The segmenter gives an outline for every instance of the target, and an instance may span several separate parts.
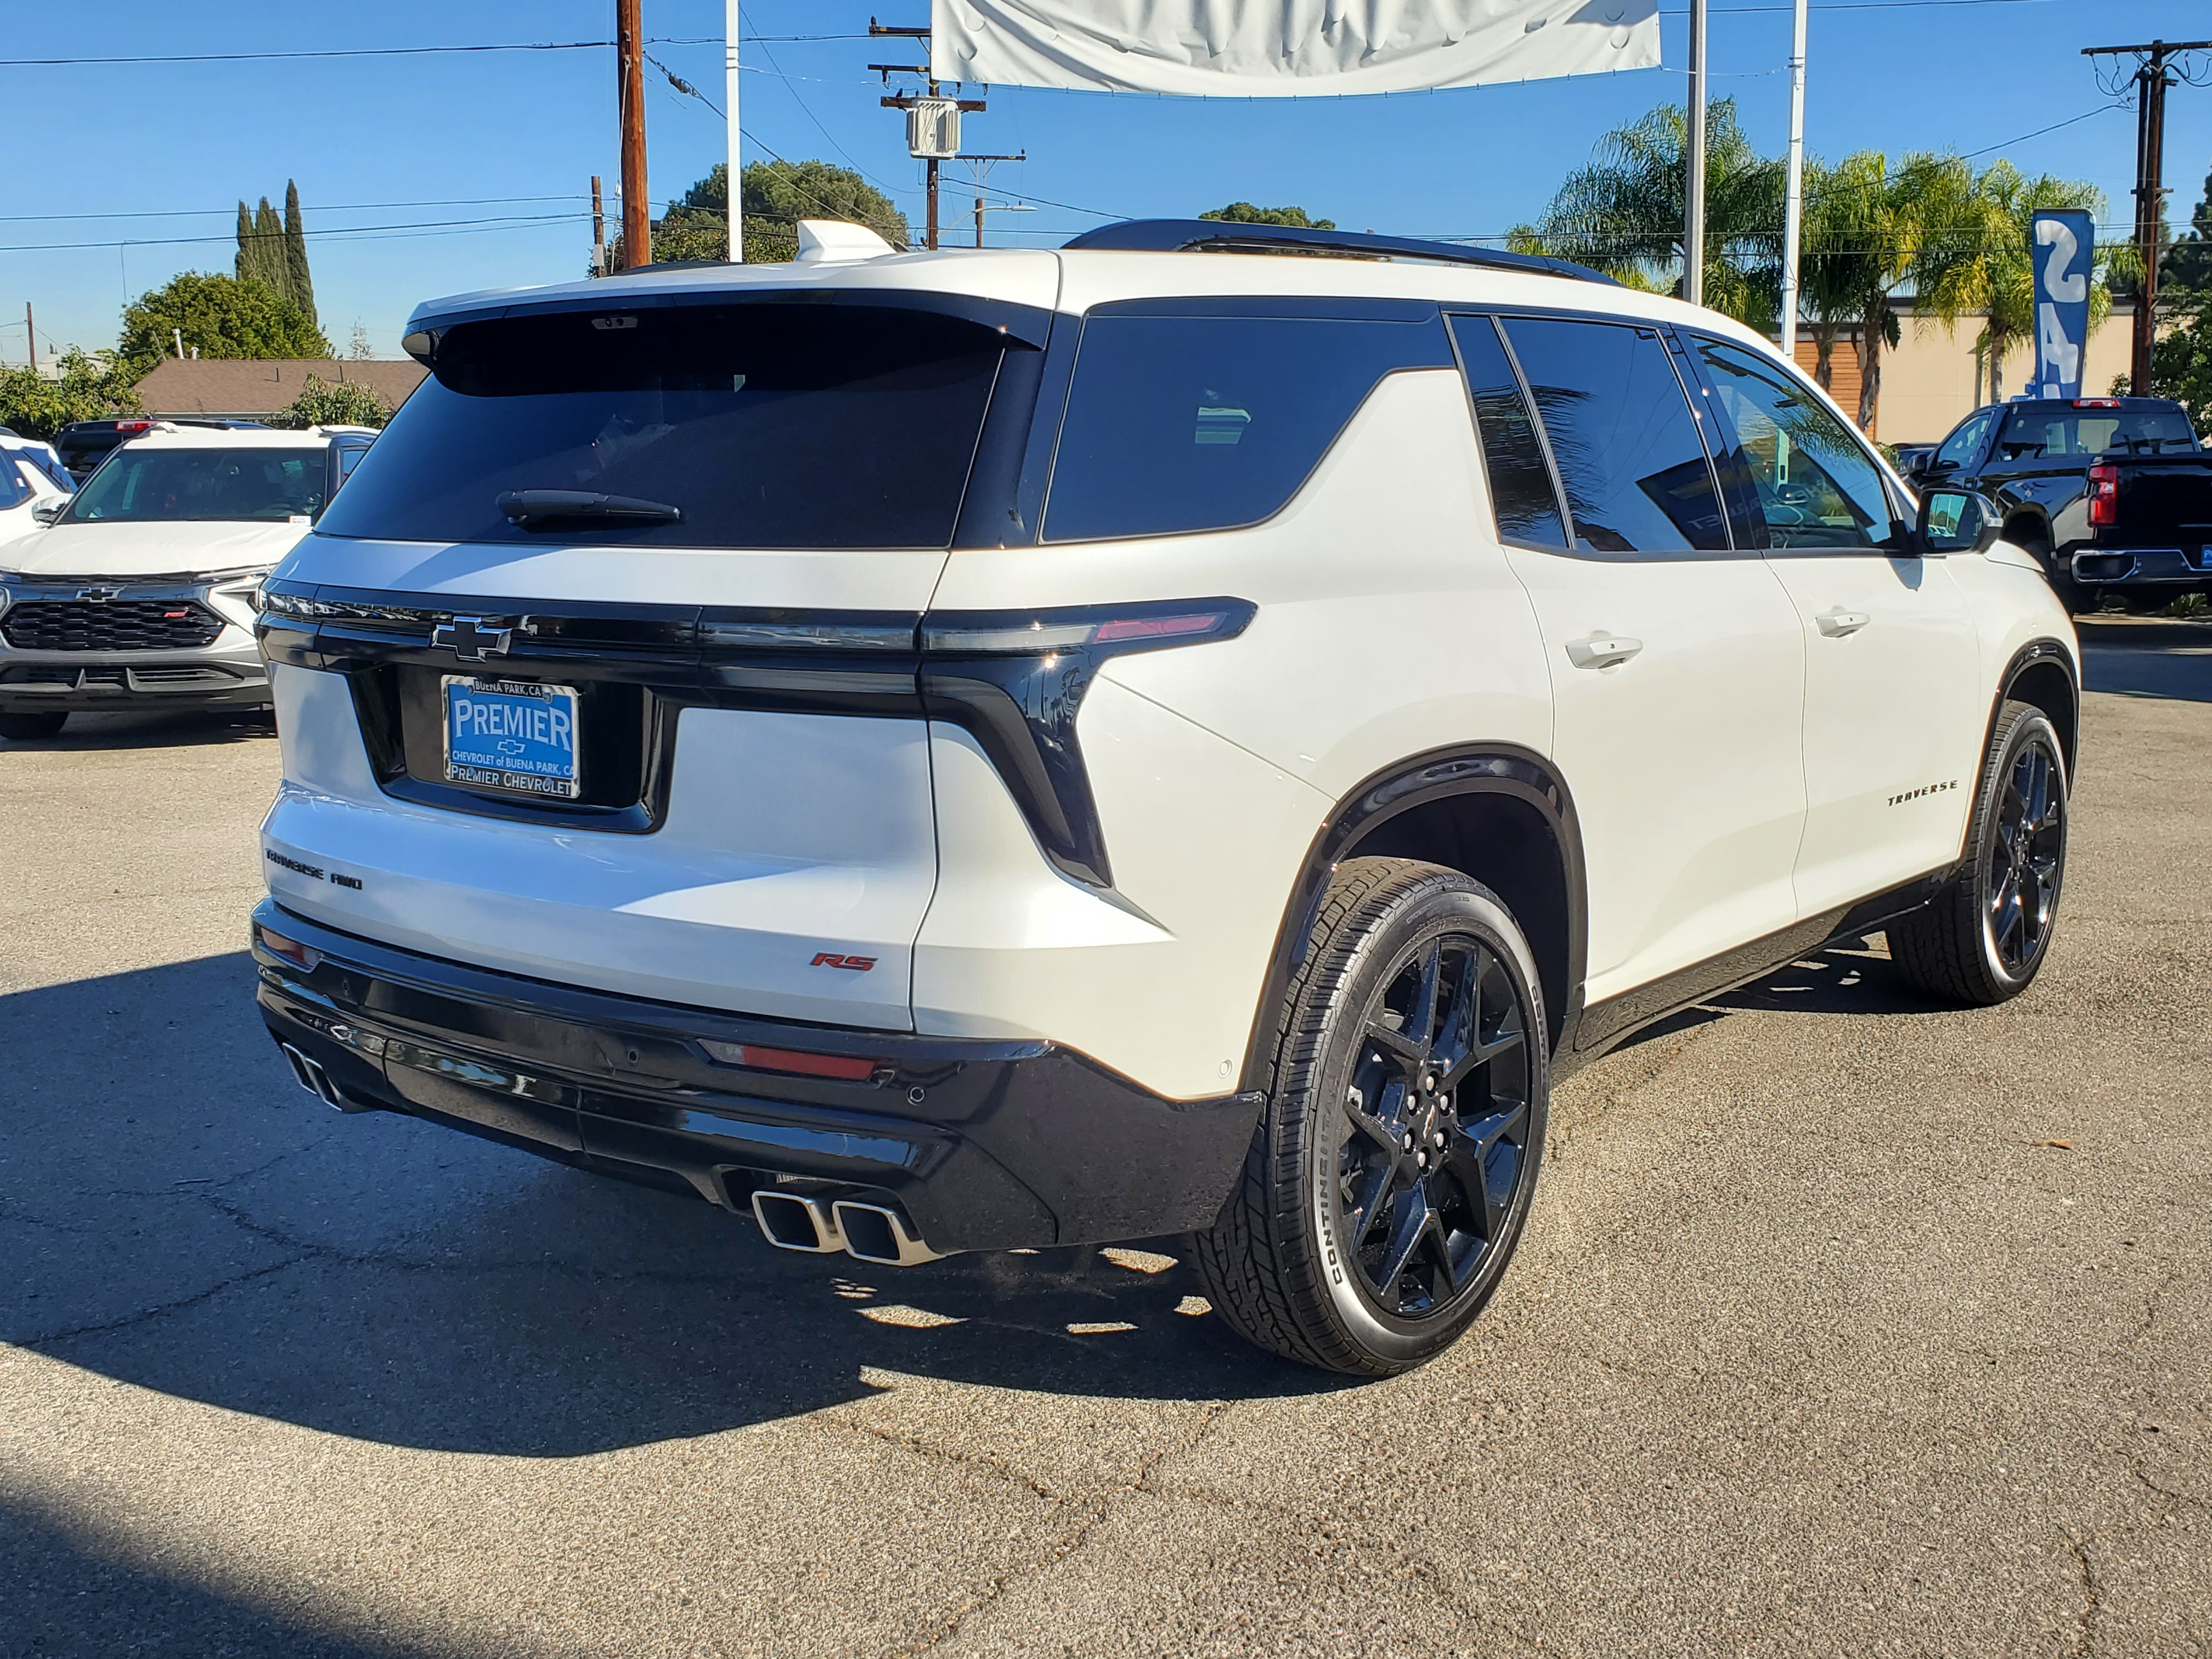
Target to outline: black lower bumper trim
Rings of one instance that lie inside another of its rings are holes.
[[[1244,1095],[1186,1103],[1157,1096],[1073,1052],[1050,1043],[944,1038],[773,1021],[552,984],[402,951],[307,921],[265,900],[254,914],[258,1003],[272,1034],[319,1061],[349,1103],[406,1112],[549,1157],[688,1188],[725,1207],[743,1208],[751,1190],[781,1178],[822,1181],[884,1193],[900,1202],[930,1248],[947,1252],[1111,1242],[1209,1226],[1234,1182],[1258,1116],[1259,1097]],[[864,1081],[732,1068],[709,1059],[703,1041],[877,1060]],[[268,951],[261,927],[318,953],[312,969]]]

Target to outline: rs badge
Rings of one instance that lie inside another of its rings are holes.
[[[812,959],[811,966],[824,966],[862,972],[871,970],[876,963],[877,957],[848,955],[828,952],[818,952]]]

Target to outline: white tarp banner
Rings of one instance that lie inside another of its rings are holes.
[[[1661,62],[1657,0],[933,0],[932,73],[940,80],[1097,90],[1231,97],[1341,95],[1413,91],[1657,67]]]

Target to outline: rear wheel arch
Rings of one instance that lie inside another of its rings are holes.
[[[1572,798],[1555,766],[1530,749],[1501,743],[1439,749],[1413,757],[1376,773],[1344,797],[1330,812],[1311,845],[1281,924],[1248,1047],[1243,1087],[1263,1090],[1274,1021],[1289,981],[1297,968],[1334,868],[1354,856],[1408,859],[1458,871],[1494,891],[1522,927],[1537,961],[1550,1039],[1554,1048],[1580,1006],[1586,946],[1585,889],[1581,839]]]

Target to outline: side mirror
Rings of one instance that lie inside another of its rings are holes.
[[[2002,516],[1996,504],[1980,493],[1959,488],[1940,487],[1928,490],[1921,500],[1916,537],[1923,551],[1929,553],[1983,552],[2001,538]]]
[[[56,497],[40,501],[33,506],[32,514],[34,520],[43,526],[53,526],[66,512],[70,503],[71,497]]]

